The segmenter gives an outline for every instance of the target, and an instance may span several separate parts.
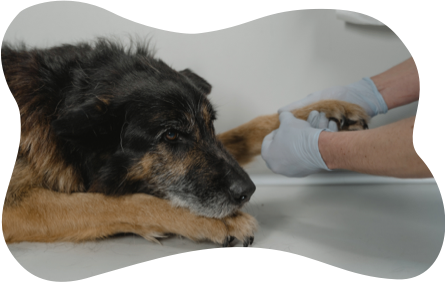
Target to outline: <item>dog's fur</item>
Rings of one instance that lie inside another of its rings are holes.
[[[246,164],[259,154],[263,138],[279,126],[278,115],[263,116],[226,133],[216,135],[213,124],[216,113],[206,96],[211,92],[211,85],[190,70],[176,71],[154,56],[143,43],[127,49],[116,43],[102,38],[91,44],[64,45],[48,49],[31,49],[3,44],[1,55],[3,68],[7,82],[18,104],[21,118],[21,137],[18,155],[7,194],[3,214],[3,230],[7,243],[23,241],[79,241],[99,238],[122,232],[136,233],[150,240],[168,233],[180,234],[194,240],[207,239],[227,246],[232,236],[242,240],[245,246],[251,244],[256,226],[255,218],[239,210],[249,199],[256,188],[240,165]],[[306,119],[311,110],[323,111],[344,130],[366,127],[367,116],[359,106],[336,101],[324,101],[293,112],[296,117]]]

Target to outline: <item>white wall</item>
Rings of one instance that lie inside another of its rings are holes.
[[[213,84],[213,91],[210,97],[218,111],[217,131],[222,132],[237,126],[257,116],[276,112],[279,107],[301,98],[314,91],[333,86],[346,84],[381,72],[410,57],[409,51],[394,33],[386,27],[359,26],[349,24],[337,19],[334,10],[310,10],[281,13],[260,19],[235,27],[215,32],[192,35],[180,34],[162,31],[135,23],[92,5],[72,2],[54,2],[33,6],[21,12],[11,24],[5,35],[4,40],[12,42],[22,40],[29,45],[43,47],[92,39],[96,36],[113,36],[125,39],[129,35],[150,36],[157,49],[157,56],[176,69],[190,68]],[[417,102],[372,119],[371,128],[416,114]],[[255,174],[270,172],[260,159],[248,168],[248,172]]]

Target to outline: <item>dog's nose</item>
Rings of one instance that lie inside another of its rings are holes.
[[[252,195],[255,191],[256,187],[253,182],[249,179],[248,181],[239,180],[233,183],[230,187],[230,193],[233,200],[239,204],[243,204],[249,201]]]

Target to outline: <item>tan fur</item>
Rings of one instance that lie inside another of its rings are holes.
[[[141,235],[145,238],[154,238],[159,234],[172,233],[179,234],[193,240],[199,241],[207,239],[220,244],[229,236],[233,236],[241,240],[253,235],[256,225],[255,218],[245,213],[239,213],[232,217],[221,220],[197,216],[182,208],[173,208],[167,201],[147,195],[141,194],[113,197],[92,193],[81,193],[67,194],[37,188],[29,190],[29,195],[17,206],[5,208],[3,214],[3,231],[7,243],[11,243],[23,241],[48,242],[61,241],[77,241],[92,240],[123,232],[129,232]]]
[[[152,177],[151,176],[153,162],[154,156],[150,153],[148,153],[137,163],[130,169],[128,174],[127,177],[131,180],[139,180]]]
[[[19,107],[21,119],[21,135],[18,156],[18,160],[23,159],[22,163],[14,168],[12,179],[16,179],[20,178],[20,182],[27,183],[33,183],[38,186],[54,190],[69,193],[85,190],[80,180],[81,179],[71,166],[67,165],[63,160],[55,145],[57,141],[50,130],[49,117],[43,119],[35,109],[35,105],[40,104],[47,105],[46,101],[41,101],[42,97],[32,95],[42,88],[35,78],[38,77],[38,65],[31,53],[25,56],[29,61],[25,64],[3,64],[4,73],[9,87]],[[14,192],[8,194],[17,196],[26,194],[26,191],[20,192],[20,190],[27,186],[14,185],[15,181],[11,181]],[[25,72],[31,75],[24,76],[20,74]],[[6,202],[11,202],[7,198]]]
[[[253,217],[240,211],[236,215],[220,219],[207,218],[193,214],[186,209],[174,207],[166,200],[143,194],[138,194],[115,197],[107,196],[97,193],[73,193],[83,188],[70,168],[62,163],[51,142],[55,142],[45,129],[36,127],[35,131],[29,128],[22,129],[22,136],[19,155],[8,190],[3,213],[3,231],[7,243],[26,241],[48,242],[61,241],[79,241],[96,239],[123,232],[129,232],[138,234],[150,240],[165,233],[175,233],[194,240],[209,240],[221,244],[230,236],[243,240],[253,236],[257,223]],[[260,153],[263,138],[280,125],[277,114],[259,117],[234,129],[217,136],[240,163],[245,164]],[[366,114],[357,106],[343,102],[333,101],[325,101],[294,111],[296,117],[306,119],[312,109],[326,112],[328,117],[344,115],[350,119],[367,118]],[[154,164],[152,156],[148,155],[129,172],[130,176],[135,178],[147,176]],[[45,150],[38,155],[36,150]],[[181,168],[173,173],[182,173]],[[181,165],[188,166],[187,161]]]
[[[211,130],[210,126],[211,122],[211,117],[209,113],[208,104],[206,103],[202,103],[202,112],[201,110],[202,116],[205,122],[205,126],[210,130]]]
[[[279,127],[280,123],[278,114],[272,114],[258,117],[245,124],[221,134],[217,136],[228,150],[242,166],[249,163],[253,158],[261,153],[261,148],[264,137]],[[315,110],[326,113],[327,118],[332,117],[341,120],[343,116],[351,120],[358,121],[362,119],[367,122],[369,118],[365,111],[360,107],[355,104],[334,100],[324,100],[293,111],[294,117],[306,120],[311,111]],[[341,128],[341,130],[356,130],[363,129],[354,124],[345,128]]]
[[[83,191],[84,189],[82,182],[80,180],[81,178],[70,165],[67,165],[63,160],[55,145],[56,141],[50,130],[50,125],[40,126],[38,125],[43,123],[35,122],[32,127],[28,126],[22,124],[22,131],[19,149],[19,153],[28,162],[28,169],[33,171],[35,175],[39,175],[39,185],[57,191],[69,193],[74,192]]]

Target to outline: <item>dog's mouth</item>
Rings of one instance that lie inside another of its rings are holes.
[[[211,188],[195,189],[189,189],[196,186],[191,185],[191,187],[184,187],[181,189],[171,190],[167,196],[173,206],[186,208],[198,215],[214,218],[221,218],[233,215],[250,201],[252,195],[256,188],[249,178],[249,182],[235,182],[228,188],[220,190]],[[208,192],[213,190],[214,192]]]

